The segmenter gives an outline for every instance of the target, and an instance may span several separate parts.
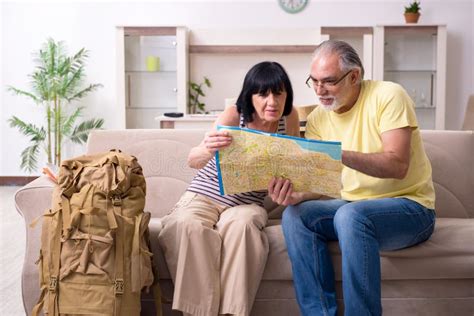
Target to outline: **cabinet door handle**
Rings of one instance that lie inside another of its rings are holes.
[[[177,88],[173,88],[173,92],[177,92],[179,90]]]
[[[128,77],[127,88],[128,92],[127,99],[127,107],[131,107],[131,75],[129,74],[126,76]]]
[[[434,75],[435,74],[431,73],[431,79],[430,86],[431,84],[430,95],[430,106],[435,106],[434,101],[433,91],[434,87]]]

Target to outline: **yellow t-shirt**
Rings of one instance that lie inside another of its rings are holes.
[[[412,128],[410,163],[406,177],[402,179],[383,179],[370,176],[345,166],[342,171],[342,185],[341,198],[351,201],[391,197],[404,197],[415,201],[430,209],[434,209],[435,195],[432,180],[432,171],[430,163],[425,153],[416,118],[413,102],[401,86],[392,82],[374,81],[366,80],[362,82],[360,95],[355,105],[347,112],[340,114],[318,107],[308,116],[306,128],[306,138],[342,142],[342,149],[364,153],[378,153],[383,151],[381,134],[386,131],[409,126]]]

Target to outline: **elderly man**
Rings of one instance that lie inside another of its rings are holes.
[[[307,84],[315,90],[320,106],[311,113],[307,121],[306,138],[342,142],[342,161],[343,165],[341,199],[325,199],[306,192],[293,192],[290,180],[276,179],[269,185],[269,194],[275,202],[288,206],[283,215],[283,230],[292,266],[297,299],[303,315],[335,315],[337,311],[335,289],[334,273],[327,242],[337,240],[342,254],[342,275],[345,315],[381,315],[381,279],[379,251],[395,250],[415,245],[428,239],[433,231],[435,219],[434,206],[435,198],[431,174],[431,167],[423,147],[412,101],[400,85],[389,82],[363,80],[364,70],[359,57],[353,48],[345,42],[329,40],[321,43],[315,51]]]

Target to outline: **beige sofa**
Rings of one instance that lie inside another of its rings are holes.
[[[422,245],[399,251],[382,253],[382,288],[384,315],[443,315],[474,316],[474,133],[465,131],[423,131],[424,144],[432,164],[437,197],[436,210],[438,216],[435,231],[431,239]],[[118,148],[136,156],[143,167],[147,182],[147,197],[146,210],[152,213],[153,218],[150,224],[153,251],[159,267],[162,289],[166,297],[172,297],[172,283],[157,242],[157,235],[160,228],[159,218],[167,213],[185,189],[195,172],[187,167],[186,159],[189,150],[201,140],[204,134],[203,130],[128,130],[124,131],[99,131],[91,134],[87,149],[88,154]],[[292,282],[291,269],[280,224],[281,207],[270,212],[270,219],[265,231],[270,243],[270,251],[262,282],[251,315],[299,315]],[[18,211],[24,216],[26,225],[42,213],[50,204],[52,185],[48,180],[42,177],[21,188],[16,194],[15,198]],[[33,229],[26,226],[27,246],[22,281],[23,297],[26,311],[30,312],[38,295],[37,268],[34,263],[38,256],[40,225]],[[341,280],[340,255],[336,242],[331,247],[336,269],[336,279]],[[145,296],[143,303],[145,314],[150,315],[151,302]],[[170,310],[170,305],[165,305],[165,315],[179,314]],[[341,285],[338,281],[338,292],[341,297]]]

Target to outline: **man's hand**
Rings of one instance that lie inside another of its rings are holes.
[[[304,193],[300,192],[293,192],[293,185],[289,179],[277,178],[272,178],[268,186],[268,194],[275,203],[286,206],[290,205],[294,205],[300,203],[304,197]]]

